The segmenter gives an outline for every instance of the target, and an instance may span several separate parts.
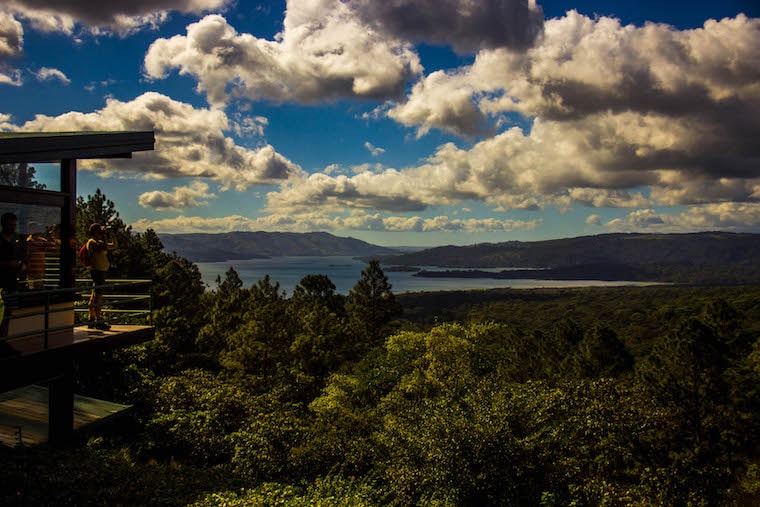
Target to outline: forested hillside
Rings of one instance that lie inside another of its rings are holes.
[[[125,249],[151,261],[128,263],[129,253],[114,266],[128,275],[154,278],[156,340],[77,363],[75,372],[79,393],[134,405],[132,415],[64,449],[20,446],[0,449],[0,502],[6,505],[153,505],[304,506],[713,505],[758,505],[760,493],[760,287],[665,287],[459,292],[395,296],[379,263],[370,262],[347,297],[339,295],[326,275],[307,275],[289,296],[267,277],[246,288],[233,268],[208,291],[193,263],[164,251],[151,230],[139,236],[121,226]],[[113,215],[112,203],[97,195],[80,203],[80,219],[91,220],[100,212]]]
[[[458,267],[523,267],[541,268],[590,264],[646,264],[653,263],[707,265],[740,264],[752,263],[760,257],[760,234],[712,232],[708,233],[676,234],[608,234],[562,239],[528,242],[485,243],[468,246],[444,246],[401,255],[394,257],[392,262],[402,265],[428,265]]]
[[[377,256],[398,253],[392,249],[373,245],[354,238],[338,237],[324,232],[305,233],[265,232],[252,232],[206,233],[176,234],[160,234],[161,241],[168,252],[174,252],[195,262],[212,262],[275,256]]]
[[[423,272],[419,276],[482,277],[559,279],[635,280],[698,284],[760,284],[760,235],[714,232],[687,234],[613,234],[531,242],[486,243],[468,246],[446,246],[395,256],[382,258],[383,263],[410,266],[441,266],[459,268],[491,268],[498,267],[541,268],[541,270],[507,271],[500,274],[453,270],[449,273]]]

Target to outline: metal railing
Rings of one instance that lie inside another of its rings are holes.
[[[5,315],[2,328],[6,334],[0,337],[0,342],[35,336],[43,337],[43,347],[48,348],[48,339],[51,334],[70,330],[88,323],[89,301],[93,289],[102,290],[101,314],[113,324],[152,325],[152,298],[150,292],[151,280],[133,279],[107,279],[105,284],[93,287],[91,279],[77,279],[75,287],[23,291],[14,293],[2,294],[5,305]],[[14,332],[14,328],[21,329]]]

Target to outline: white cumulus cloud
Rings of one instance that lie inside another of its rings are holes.
[[[506,47],[520,49],[531,46],[542,32],[544,20],[543,11],[534,0],[423,0],[349,0],[349,4],[356,10],[365,23],[402,39],[439,44],[452,44],[456,50],[466,52],[488,47]]]
[[[590,214],[586,219],[586,224],[598,226],[599,225],[601,225],[601,218],[599,215],[595,214]]]
[[[13,16],[9,13],[0,10],[0,63],[8,58],[20,55],[23,49],[23,28],[20,22]]]
[[[17,86],[21,84],[20,72],[9,63],[9,59],[19,56],[23,50],[23,28],[20,22],[10,13],[4,12],[0,8],[0,84],[7,84]]]
[[[221,106],[233,99],[288,101],[307,103],[351,97],[374,99],[400,96],[408,78],[422,71],[418,56],[408,44],[389,38],[362,24],[345,2],[300,0],[289,2],[283,29],[276,40],[260,39],[250,34],[238,33],[221,15],[210,15],[187,27],[187,35],[157,40],[150,46],[144,61],[145,74],[151,79],[162,79],[173,69],[197,79],[197,90],[205,94],[210,105]]]
[[[364,145],[365,147],[370,153],[373,157],[377,157],[381,155],[385,152],[385,149],[378,147],[374,146],[373,144],[369,142],[365,142]]]
[[[606,228],[613,232],[673,232],[725,230],[760,232],[760,203],[742,203],[726,202],[692,206],[681,212],[673,213],[658,212],[653,209],[644,209],[635,211],[622,218],[612,220],[604,224]]]
[[[667,25],[624,26],[616,19],[601,17],[592,19],[570,10],[564,17],[547,21],[537,45],[519,53],[500,48],[480,50],[472,66],[429,74],[413,86],[407,99],[376,110],[424,135],[433,128],[467,137],[484,136],[466,149],[452,144],[442,145],[427,163],[400,171],[392,170],[340,180],[317,177],[291,183],[269,199],[275,209],[289,203],[333,204],[345,196],[349,205],[363,206],[393,201],[414,208],[472,198],[482,200],[501,209],[540,207],[551,203],[564,210],[574,203],[595,207],[648,207],[654,205],[700,204],[757,201],[760,172],[760,65],[760,20],[740,15],[718,21],[708,20],[701,29],[679,30]],[[516,126],[494,134],[493,130],[514,121]]]
[[[36,78],[40,81],[46,81],[57,80],[65,84],[70,84],[70,80],[61,70],[53,68],[41,67],[35,74]]]
[[[140,206],[163,211],[184,209],[208,205],[207,199],[217,197],[214,193],[209,192],[209,184],[202,182],[196,181],[187,186],[175,187],[173,192],[159,191],[154,191],[146,192],[140,195],[138,201]]]
[[[93,34],[112,33],[124,36],[146,28],[154,28],[166,21],[170,12],[175,11],[184,13],[201,14],[205,12],[225,10],[233,0],[141,0],[119,1],[85,0],[4,0],[0,10],[27,20],[34,29],[45,32],[61,32],[72,36],[79,26]]]
[[[155,150],[136,154],[134,160],[111,159],[81,162],[82,169],[92,169],[137,172],[146,177],[160,178],[173,177],[202,177],[214,179],[221,184],[223,190],[231,188],[242,190],[255,185],[275,183],[302,172],[298,166],[280,154],[270,144],[253,149],[238,145],[224,133],[232,127],[224,111],[194,107],[154,92],[148,92],[129,102],[109,99],[103,109],[88,113],[74,111],[53,117],[40,115],[22,125],[14,126],[5,125],[6,130],[29,131],[141,131],[154,130],[156,137]]]
[[[16,69],[5,69],[0,68],[0,84],[7,84],[13,86],[21,86],[23,83],[21,76],[20,71]]]

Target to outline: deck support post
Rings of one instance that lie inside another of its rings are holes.
[[[49,415],[49,443],[56,444],[67,442],[73,437],[74,427],[74,387],[73,364],[69,357],[61,370],[61,375],[50,381],[49,386],[49,397],[48,401]]]
[[[61,241],[60,258],[61,265],[59,287],[75,287],[76,247],[75,243],[77,184],[76,179],[77,159],[63,159],[61,163],[61,192],[64,197],[64,201],[61,211],[61,226],[60,237]]]

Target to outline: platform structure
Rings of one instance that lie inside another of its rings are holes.
[[[0,214],[12,213],[16,218],[15,251],[19,252],[29,269],[18,276],[18,289],[4,292],[6,325],[0,337],[0,442],[6,445],[67,442],[75,431],[124,411],[125,406],[82,397],[74,393],[74,365],[77,360],[91,359],[101,353],[150,340],[155,336],[150,321],[151,313],[149,287],[141,294],[107,279],[108,293],[126,297],[125,306],[121,307],[113,299],[104,302],[104,311],[109,311],[113,325],[107,332],[82,326],[78,312],[86,312],[86,290],[76,281],[77,238],[76,231],[77,161],[83,159],[132,158],[133,152],[153,150],[155,141],[153,131],[136,132],[44,132],[0,133]]]
[[[90,290],[84,288],[65,290],[37,291],[34,295],[37,301],[46,296],[56,296],[52,303],[10,310],[8,325],[10,333],[0,339],[0,445],[33,445],[44,442],[56,444],[69,441],[73,436],[91,424],[102,422],[124,412],[128,407],[110,402],[79,396],[74,391],[74,366],[77,361],[96,359],[102,353],[145,342],[154,338],[154,328],[150,324],[151,308],[149,295],[123,290],[126,283],[105,285],[113,294],[118,288],[127,293],[109,301],[103,311],[105,315],[114,312],[114,322],[108,330],[100,330],[84,325],[77,325],[77,312],[86,312],[86,308],[76,304]],[[144,280],[130,283],[148,289]]]
[[[31,446],[47,443],[49,436],[49,391],[46,387],[38,385],[32,385],[21,388],[0,393],[0,444],[12,447]],[[78,395],[74,395],[73,408],[73,429],[74,433],[91,430],[99,425],[127,412],[133,408],[129,405],[119,404]]]

